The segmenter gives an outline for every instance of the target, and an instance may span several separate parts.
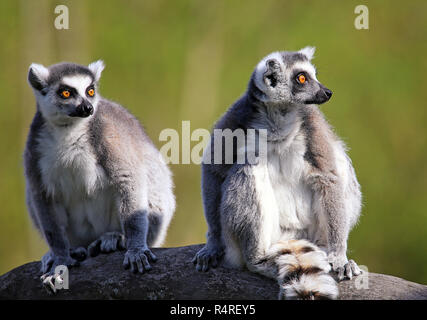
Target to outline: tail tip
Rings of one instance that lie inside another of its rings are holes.
[[[315,275],[317,276],[309,275],[304,275],[299,278],[283,284],[280,287],[279,300],[334,300],[338,298],[339,294],[338,288],[336,283],[334,279],[328,274]]]

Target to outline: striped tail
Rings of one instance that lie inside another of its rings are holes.
[[[326,253],[313,244],[305,240],[288,240],[279,242],[274,246],[278,255],[275,261],[278,267],[278,279],[280,287],[279,299],[336,299],[338,296],[338,288],[336,282],[329,273],[331,268],[327,260]]]

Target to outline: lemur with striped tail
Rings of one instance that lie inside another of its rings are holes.
[[[278,280],[280,288],[279,299],[334,299],[338,297],[338,286],[329,271],[336,272],[338,281],[358,275],[362,272],[355,262],[347,258],[347,240],[350,231],[357,221],[361,210],[361,192],[352,163],[346,152],[345,144],[336,136],[317,105],[327,102],[333,93],[317,80],[315,67],[311,63],[315,48],[307,47],[296,52],[273,52],[260,61],[252,75],[246,93],[222,116],[213,129],[226,130],[247,129],[266,130],[266,156],[253,163],[224,163],[212,162],[214,149],[214,134],[202,165],[202,192],[205,214],[208,225],[207,244],[196,255],[193,261],[198,270],[206,271],[210,266],[214,267],[222,260],[230,267],[245,267],[250,270]],[[239,149],[232,145],[235,158]]]

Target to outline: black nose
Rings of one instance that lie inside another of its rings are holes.
[[[314,97],[304,102],[307,104],[322,104],[328,101],[331,97],[333,93],[331,93],[333,92],[321,84],[319,84],[320,87],[315,94]]]
[[[93,113],[93,106],[90,104],[84,104],[82,107],[83,114],[90,115],[94,114]]]
[[[94,110],[93,106],[88,102],[86,102],[84,101],[73,110],[69,115],[69,116],[74,117],[79,117],[83,118],[88,117],[93,114]]]
[[[333,93],[332,91],[326,88],[325,88],[324,92],[328,100],[330,99]]]

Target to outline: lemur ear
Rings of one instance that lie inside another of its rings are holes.
[[[28,77],[28,81],[29,83],[35,90],[40,91],[47,86],[47,80],[49,76],[49,72],[47,68],[40,64],[32,63],[29,68]]]
[[[105,66],[104,62],[101,60],[97,60],[99,61],[92,62],[88,67],[92,72],[94,74],[95,80],[96,81],[98,81],[100,79],[102,71],[104,70]]]
[[[307,46],[299,51],[299,53],[301,53],[306,56],[308,60],[312,60],[314,56],[315,50],[316,48],[311,46]]]
[[[279,61],[275,59],[268,59],[265,63],[266,70],[263,76],[263,79],[266,85],[274,88],[277,84],[280,74],[281,69]]]

